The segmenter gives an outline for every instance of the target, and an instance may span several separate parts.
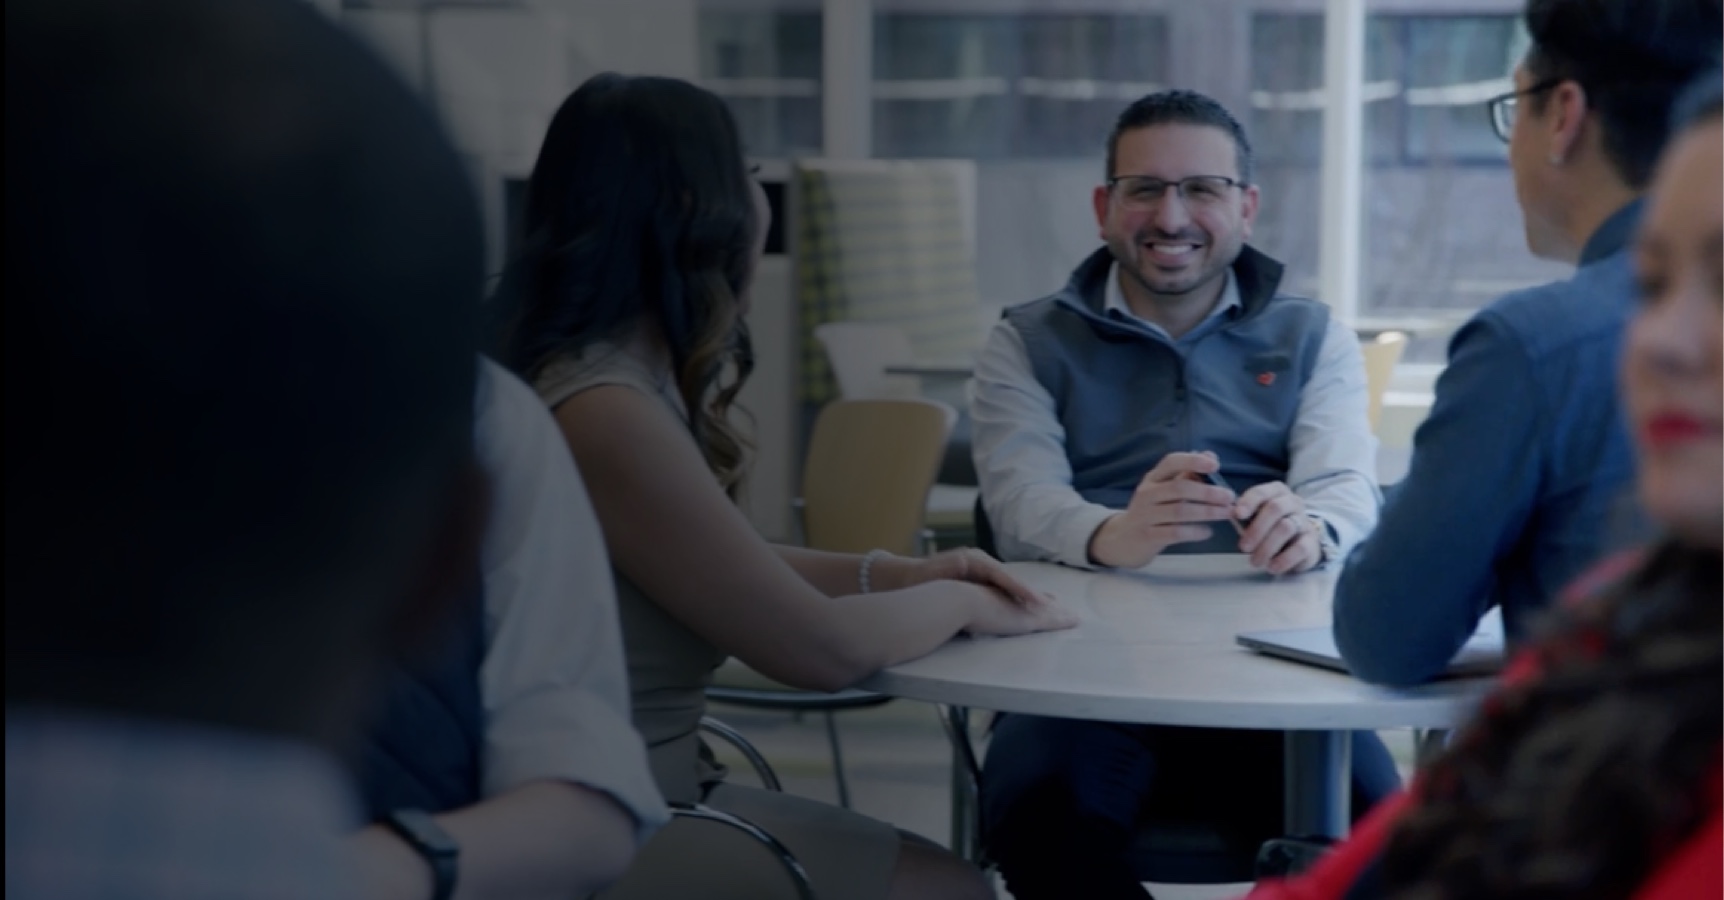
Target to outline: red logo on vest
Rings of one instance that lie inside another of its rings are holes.
[[[1266,386],[1271,386],[1274,382],[1276,377],[1274,372],[1263,372],[1256,376],[1256,381],[1261,385]]]

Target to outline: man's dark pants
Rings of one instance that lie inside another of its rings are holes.
[[[1081,897],[1087,900],[1141,900],[1148,896],[1134,875],[1127,852],[1142,821],[1172,817],[1209,823],[1249,847],[1283,834],[1283,732],[1186,728],[1087,721],[1007,714],[996,723],[981,779],[981,812],[984,843],[1016,900]],[[1374,732],[1353,733],[1351,800],[1355,819],[1399,787],[1399,777],[1388,751]]]

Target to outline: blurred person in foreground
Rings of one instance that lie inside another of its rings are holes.
[[[182,848],[180,853],[144,841],[164,879],[204,879],[213,892],[259,860],[220,853],[218,840],[305,842],[313,811],[350,835],[339,863],[298,848],[265,861],[302,882],[335,878],[350,864],[368,897],[483,899],[587,894],[614,879],[667,814],[629,721],[615,606],[596,522],[554,423],[528,387],[473,352],[481,286],[478,219],[457,163],[426,113],[370,58],[303,4],[177,3],[144,20],[120,3],[10,8],[8,75],[8,235],[8,307],[9,425],[8,558],[25,588],[8,594],[8,794],[8,887],[79,894],[29,841],[69,840],[39,824],[53,790],[106,776],[157,785],[150,811],[118,810],[118,821]],[[359,812],[317,757],[260,788],[223,769],[263,750],[202,748],[159,727],[51,733],[68,708],[116,710],[140,722],[163,714],[232,730],[294,733],[294,718],[320,706],[321,739],[357,770]],[[449,345],[466,349],[466,412],[450,413],[477,446],[451,456],[467,494],[452,494],[425,419]],[[466,587],[418,640],[388,640],[404,601]],[[133,771],[131,757],[47,765],[44,758],[125,740],[185,768]],[[394,670],[380,704],[354,690],[381,650]],[[359,703],[367,742],[343,746]],[[483,537],[424,543],[456,524]],[[86,67],[81,46],[107,55]]]
[[[458,161],[428,114],[381,65],[304,2],[19,0],[6,4],[5,506],[6,510],[5,895],[13,898],[333,899],[354,896],[359,880],[347,839],[357,820],[344,764],[386,656],[430,639],[477,556],[487,490],[474,461],[475,320],[482,281],[481,224]]]
[[[1724,769],[1724,557],[1724,176],[1724,125],[1719,98],[1724,76],[1713,72],[1680,109],[1686,120],[1653,180],[1648,208],[1632,250],[1638,305],[1628,329],[1621,370],[1622,394],[1638,455],[1637,496],[1663,535],[1645,551],[1608,559],[1570,589],[1568,602],[1540,640],[1518,656],[1478,719],[1399,796],[1386,804],[1302,878],[1260,885],[1254,900],[1322,900],[1326,898],[1638,898],[1642,900],[1717,898],[1724,889]]]
[[[1718,64],[1724,21],[1717,0],[1529,0],[1523,15],[1532,46],[1513,75],[1514,89],[1487,104],[1498,133],[1506,143],[1529,249],[1538,256],[1577,265],[1571,278],[1506,295],[1479,312],[1454,336],[1429,416],[1416,433],[1409,473],[1388,496],[1376,529],[1349,557],[1334,592],[1334,637],[1352,673],[1366,681],[1394,686],[1418,685],[1439,675],[1492,607],[1500,607],[1508,638],[1518,644],[1529,620],[1604,551],[1615,518],[1624,533],[1639,531],[1639,516],[1628,510],[1633,461],[1613,382],[1622,335],[1636,304],[1628,244],[1643,210],[1641,197],[1668,133],[1671,104],[1689,81]]]

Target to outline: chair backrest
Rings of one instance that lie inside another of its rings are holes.
[[[815,424],[802,477],[806,546],[818,550],[858,553],[877,548],[904,555],[913,555],[923,524],[926,502],[956,413],[951,407],[929,400],[839,400],[824,407]]]
[[[858,396],[840,388],[814,329],[831,322],[886,323],[901,330],[916,359],[945,360],[973,357],[997,313],[981,304],[975,273],[972,232],[976,164],[968,160],[854,160],[800,159],[792,165],[787,227],[790,240],[802,362],[798,399],[817,406],[835,398]]]
[[[920,394],[919,381],[913,376],[887,374],[887,366],[912,363],[914,356],[910,340],[901,328],[883,323],[844,321],[826,323],[815,327],[815,334],[825,351],[842,399],[914,399]]]
[[[1379,423],[1384,398],[1394,370],[1406,346],[1407,336],[1404,332],[1390,331],[1378,335],[1375,339],[1362,344],[1367,380],[1369,401],[1368,414],[1370,426],[1375,433]]]

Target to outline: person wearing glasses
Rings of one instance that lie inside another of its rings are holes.
[[[1060,292],[1007,310],[985,344],[972,387],[974,446],[984,511],[1002,559],[1045,560],[1096,568],[1140,568],[1164,553],[1242,553],[1256,569],[1283,576],[1303,572],[1337,559],[1373,527],[1379,505],[1362,354],[1356,337],[1319,302],[1280,293],[1283,265],[1247,245],[1259,204],[1249,141],[1240,123],[1216,101],[1188,90],[1149,94],[1123,110],[1108,140],[1106,180],[1092,195],[1103,246],[1081,263]],[[1144,897],[1126,856],[1140,818],[1161,810],[1191,810],[1248,841],[1276,836],[1281,828],[1283,736],[1278,732],[1173,728],[1011,715],[998,720],[982,776],[983,835],[1017,899]],[[1375,734],[1359,734],[1353,748],[1355,812],[1399,786],[1394,765]]]
[[[1338,583],[1333,621],[1337,644],[1353,673],[1367,680],[1396,687],[1436,678],[1492,607],[1500,607],[1510,642],[1519,642],[1531,618],[1604,551],[1610,537],[1636,538],[1642,516],[1626,501],[1633,462],[1614,387],[1619,345],[1635,303],[1628,244],[1640,216],[1641,196],[1667,135],[1670,106],[1687,81],[1717,64],[1723,27],[1718,0],[1530,0],[1523,15],[1532,46],[1513,74],[1514,90],[1488,102],[1492,123],[1505,142],[1531,253],[1578,266],[1571,278],[1506,295],[1482,310],[1454,335],[1429,417],[1417,432],[1409,473],[1387,500],[1378,529],[1350,557]]]
[[[1631,898],[1635,900],[1714,900],[1724,880],[1724,598],[1720,591],[1724,514],[1724,161],[1724,73],[1705,74],[1677,106],[1678,130],[1660,164],[1631,253],[1637,296],[1623,345],[1620,385],[1638,464],[1636,496],[1659,533],[1645,545],[1607,559],[1574,583],[1506,670],[1501,685],[1445,751],[1422,768],[1409,790],[1380,805],[1348,838],[1294,877],[1262,882],[1249,900],[1359,900],[1363,898]]]

